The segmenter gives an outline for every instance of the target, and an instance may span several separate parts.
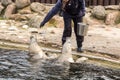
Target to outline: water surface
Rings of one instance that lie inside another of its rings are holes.
[[[29,53],[25,51],[13,50],[0,49],[0,80],[120,80],[120,70],[113,70],[105,68],[98,67],[90,64],[72,64],[66,63],[62,64],[54,63],[55,61],[55,59],[49,59],[45,60],[43,59],[37,60],[33,62],[30,61]]]

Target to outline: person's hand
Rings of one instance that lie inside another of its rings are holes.
[[[78,15],[77,16],[81,17],[85,16],[85,12],[80,11]]]
[[[40,28],[41,28],[45,25],[44,24],[42,21],[40,24]]]

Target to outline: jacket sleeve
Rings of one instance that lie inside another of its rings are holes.
[[[82,16],[80,17],[85,16],[85,11],[86,13],[85,6],[85,0],[81,0],[81,9],[79,13],[79,16]]]
[[[58,0],[56,4],[48,13],[45,17],[43,21],[42,20],[42,24],[44,24],[48,22],[53,16],[57,14],[57,13],[61,8],[62,5],[61,0]]]

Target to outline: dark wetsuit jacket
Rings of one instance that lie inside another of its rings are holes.
[[[56,4],[48,13],[42,22],[42,24],[44,24],[49,21],[52,17],[58,13],[58,12],[62,7],[62,1],[60,0],[58,0]],[[79,14],[77,15],[73,15],[76,16],[83,17],[85,14],[85,0],[79,0],[81,3],[81,7],[79,11]],[[70,13],[67,13],[65,10],[63,13],[63,17],[68,16],[73,16],[68,14]]]

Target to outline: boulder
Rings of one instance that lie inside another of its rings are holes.
[[[10,15],[9,19],[12,19],[18,21],[23,21],[28,20],[26,16],[19,14],[13,14],[11,15]]]
[[[116,20],[118,16],[119,12],[112,12],[108,13],[106,17],[105,24],[110,25],[114,25],[116,22]]]
[[[46,9],[44,5],[37,2],[33,2],[30,6],[31,10],[35,12],[40,13],[44,11],[46,10],[44,9]]]
[[[15,3],[18,9],[23,8],[29,5],[30,5],[31,1],[30,3],[30,0],[16,0]]]
[[[12,3],[12,0],[1,0],[2,5],[6,6]]]
[[[23,14],[31,14],[32,12],[29,6],[22,9],[20,9],[19,8],[18,13]]]
[[[15,3],[11,3],[13,4],[9,4],[6,9],[4,14],[4,18],[8,18],[13,14],[15,13],[16,8]]]
[[[96,6],[93,8],[92,15],[92,16],[98,19],[103,20],[104,20],[105,16],[106,16],[106,12],[104,7],[102,6]]]

